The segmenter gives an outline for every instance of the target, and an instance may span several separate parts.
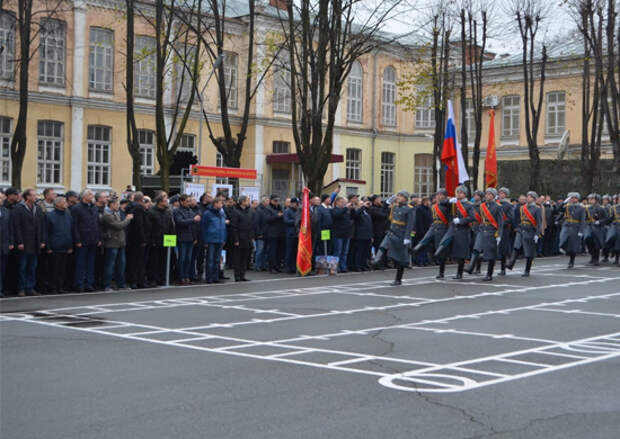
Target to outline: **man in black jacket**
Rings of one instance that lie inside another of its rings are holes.
[[[253,246],[254,233],[255,229],[253,215],[250,209],[250,200],[247,196],[243,195],[239,197],[238,206],[231,210],[230,215],[231,215],[230,222],[233,246],[232,262],[234,270],[235,282],[248,281],[245,276],[250,252]]]
[[[14,187],[10,187],[5,190],[6,198],[3,203],[3,207],[7,209],[10,215],[13,209],[18,205],[20,194],[18,190]],[[18,249],[14,248],[8,252],[6,263],[6,273],[18,273],[19,254]],[[16,293],[18,288],[17,281],[17,276],[7,276],[4,280],[4,291],[8,293]]]
[[[267,267],[267,255],[268,257],[267,239],[265,235],[266,228],[266,224],[265,220],[267,216],[267,210],[269,206],[269,197],[263,196],[261,199],[261,204],[256,208],[255,217],[255,231],[256,243],[255,264],[254,264],[256,271],[264,271]]]
[[[26,189],[22,195],[23,200],[12,210],[11,215],[12,226],[14,233],[14,243],[19,255],[18,272],[18,295],[22,297],[26,295],[41,295],[35,291],[37,259],[41,249],[45,248],[45,235],[44,212],[35,204],[36,194],[33,189]]]
[[[175,233],[174,223],[169,205],[167,193],[162,191],[154,199],[154,205],[147,211],[147,220],[150,224],[150,235],[148,239],[150,247],[148,261],[148,279],[151,286],[164,285],[165,281],[166,261],[166,249],[163,245],[164,235],[169,235]]]
[[[372,239],[373,237],[373,222],[369,210],[372,204],[370,200],[364,200],[360,207],[356,208],[353,213],[354,225],[355,223],[352,249],[353,253],[353,260],[352,271],[365,271],[369,270],[368,265],[368,261],[370,257]]]
[[[389,207],[385,204],[380,196],[376,195],[372,195],[369,199],[372,204],[368,210],[372,220],[373,228],[373,241],[372,245],[376,253],[378,252],[381,244],[390,226],[390,222],[389,217],[390,211]],[[378,269],[385,265],[385,258],[376,265]]]
[[[280,272],[280,265],[283,255],[282,249],[284,240],[284,231],[283,212],[279,202],[279,197],[276,195],[272,195],[270,199],[270,205],[265,211],[265,233],[269,253],[268,259],[270,272],[275,273]]]
[[[93,203],[93,193],[89,190],[84,190],[81,195],[79,204],[73,207],[71,214],[73,218],[73,225],[74,243],[76,248],[75,273],[75,287],[78,292],[88,291],[89,292],[94,291],[95,267],[95,261],[97,249],[102,245],[100,234],[100,228],[98,211],[96,207]]]
[[[134,203],[131,210],[134,217],[128,228],[126,254],[127,252],[127,274],[126,278],[131,288],[133,289],[146,287],[145,282],[146,247],[149,241],[150,233],[150,224],[148,220],[145,207],[144,196],[142,192],[136,192],[134,195]]]
[[[3,297],[4,291],[4,282],[6,270],[6,266],[9,252],[13,250],[14,246],[13,244],[14,236],[10,216],[10,211],[3,206],[4,194],[0,190],[0,297]]]

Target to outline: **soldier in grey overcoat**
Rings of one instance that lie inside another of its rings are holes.
[[[392,284],[393,286],[401,285],[404,269],[409,263],[409,252],[412,234],[415,234],[415,216],[414,209],[408,206],[409,194],[405,190],[398,192],[391,204],[390,217],[390,228],[386,234],[375,257],[375,263],[381,260],[385,251],[387,254],[388,258],[392,259],[397,269],[395,279]]]
[[[568,269],[572,269],[574,266],[575,257],[577,253],[581,252],[582,246],[582,239],[585,227],[586,212],[584,207],[579,203],[581,195],[577,192],[571,192],[560,207],[560,214],[558,218],[562,225],[559,246],[569,257]]]
[[[586,230],[584,234],[584,240],[590,254],[591,258],[589,265],[598,266],[601,249],[604,247],[606,231],[606,226],[608,222],[608,215],[606,209],[600,205],[600,194],[592,193],[587,196],[589,206],[586,206]]]
[[[487,275],[482,279],[488,282],[492,280],[495,261],[498,257],[498,246],[504,232],[503,223],[503,212],[501,207],[495,200],[497,196],[497,191],[493,188],[488,188],[485,193],[485,202],[480,205],[480,209],[482,221],[480,225],[479,230],[474,247],[473,255],[469,265],[465,271],[471,275],[478,259],[481,257],[488,262]]]
[[[414,255],[431,244],[435,251],[440,250],[440,244],[452,221],[451,209],[451,205],[448,198],[448,192],[444,189],[439,189],[436,195],[436,202],[431,206],[432,220],[431,226],[421,241],[414,247],[413,252]],[[439,267],[439,272],[436,278],[440,279],[444,278],[446,259],[446,254],[441,251],[438,259]]]
[[[613,215],[612,222],[610,226],[614,228],[614,238],[613,243],[612,250],[615,254],[615,259],[614,264],[618,265],[620,257],[620,195],[619,193],[617,203],[613,207]]]
[[[505,267],[511,270],[514,266],[518,255],[522,251],[527,262],[522,276],[528,278],[533,260],[537,253],[537,242],[541,239],[544,232],[542,226],[542,211],[540,207],[535,204],[539,194],[531,190],[527,194],[527,203],[519,206],[515,211],[513,219],[513,223],[516,229],[516,235],[512,254],[510,260]]]
[[[472,225],[472,236],[470,254],[470,258],[472,253],[474,244],[478,233],[480,224],[482,220],[480,214],[480,204],[484,201],[485,193],[480,190],[475,190],[474,194],[472,206],[473,214],[475,219]],[[481,266],[482,260],[479,258],[475,267],[474,268],[473,274],[480,274],[481,270]]]
[[[498,204],[501,206],[503,214],[503,226],[504,230],[498,246],[499,257],[501,264],[499,275],[506,275],[506,259],[511,255],[513,244],[512,240],[513,224],[514,208],[510,201],[510,189],[503,187],[498,190]]]

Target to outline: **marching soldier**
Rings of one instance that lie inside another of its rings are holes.
[[[584,232],[586,215],[585,208],[579,203],[581,195],[577,192],[571,192],[560,208],[561,210],[559,220],[563,222],[561,230],[559,246],[569,257],[568,269],[573,269],[576,254],[581,251],[581,241]]]
[[[494,201],[497,196],[497,191],[493,188],[488,188],[485,193],[485,202],[480,205],[481,218],[482,220],[474,247],[473,255],[469,265],[465,271],[471,275],[479,258],[483,258],[488,264],[487,275],[482,279],[485,281],[491,281],[492,279],[495,262],[498,256],[498,247],[505,230],[503,226],[503,211],[501,206]]]
[[[474,217],[474,221],[472,223],[472,238],[471,242],[470,257],[471,255],[471,251],[473,251],[473,244],[475,243],[479,229],[482,220],[480,212],[480,205],[483,201],[485,196],[484,192],[480,190],[476,190],[474,193],[474,201],[472,205],[472,209]],[[481,259],[479,258],[475,267],[474,266],[473,274],[480,274],[481,268]]]
[[[501,268],[498,274],[502,276],[506,274],[506,260],[511,255],[512,249],[512,233],[513,225],[512,221],[514,209],[510,201],[510,190],[505,187],[501,187],[498,192],[499,198],[498,203],[502,209],[503,229],[502,237],[498,247],[498,256],[501,261]]]
[[[469,257],[470,252],[471,230],[471,223],[476,220],[474,218],[472,205],[467,199],[467,188],[464,186],[458,186],[455,191],[456,198],[450,199],[452,221],[447,232],[444,236],[435,255],[436,258],[445,258],[443,254],[451,245],[451,258],[457,262],[457,273],[453,279],[462,279],[465,259]]]
[[[510,261],[507,263],[506,268],[512,270],[516,261],[517,256],[520,251],[523,251],[526,261],[526,266],[522,277],[529,277],[533,260],[537,253],[537,245],[543,234],[543,219],[541,207],[537,206],[536,201],[538,194],[532,190],[527,193],[527,204],[519,206],[515,213],[513,220],[516,230],[516,237]]]
[[[608,244],[607,235],[614,236],[612,231],[613,227],[614,209],[610,195],[606,194],[602,196],[602,206],[605,210],[608,218],[606,227],[606,240],[604,246],[602,250],[603,258],[602,262],[609,262],[609,255],[612,250],[613,242],[609,243]]]
[[[397,194],[391,208],[390,217],[390,228],[385,236],[375,257],[374,263],[376,264],[381,261],[384,252],[387,252],[387,256],[393,260],[397,269],[395,279],[392,283],[393,286],[401,285],[404,269],[409,263],[409,250],[411,242],[411,236],[415,234],[415,217],[414,210],[407,205],[409,197],[408,192],[403,190]]]
[[[432,225],[422,240],[414,247],[413,252],[414,255],[428,245],[432,244],[435,250],[439,250],[441,241],[446,233],[452,220],[450,204],[448,198],[448,192],[444,189],[439,189],[436,195],[436,203],[432,205],[431,209],[432,217]],[[436,278],[440,279],[444,278],[446,259],[446,255],[442,254],[439,259],[439,272]]]
[[[618,194],[618,198],[616,203],[613,207],[613,217],[612,222],[610,226],[614,229],[613,234],[614,239],[611,239],[612,250],[615,254],[615,259],[614,264],[619,266],[620,250],[620,194]]]
[[[591,256],[590,265],[598,266],[599,262],[600,250],[604,247],[607,221],[608,217],[606,210],[599,203],[601,198],[599,194],[593,193],[588,195],[587,199],[589,204],[586,208],[586,219],[587,227],[584,236],[585,243]]]

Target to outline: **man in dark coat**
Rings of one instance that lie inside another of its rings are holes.
[[[46,218],[47,252],[49,256],[49,260],[50,266],[48,284],[48,292],[54,294],[59,294],[64,293],[65,277],[67,270],[67,258],[73,251],[73,221],[72,216],[69,212],[65,197],[56,197],[54,201],[54,208],[48,211]]]
[[[9,252],[13,250],[14,246],[13,244],[14,236],[10,216],[10,211],[0,203],[0,297],[3,297],[4,293],[4,284],[7,262]],[[0,200],[1,202],[4,195],[0,191]]]
[[[84,190],[81,195],[79,204],[73,207],[71,214],[73,218],[73,227],[74,243],[76,247],[75,287],[78,292],[86,291],[90,292],[94,291],[95,271],[95,262],[97,249],[102,245],[102,240],[100,234],[99,212],[93,202],[93,193],[89,190]]]
[[[512,238],[513,228],[512,220],[514,212],[514,208],[510,201],[510,189],[503,187],[498,190],[498,203],[502,209],[503,228],[504,228],[501,239],[498,246],[498,258],[500,259],[501,265],[499,275],[506,275],[506,263],[507,259],[511,254],[513,246]]]
[[[275,273],[280,273],[280,262],[282,258],[282,253],[281,249],[284,236],[284,231],[283,212],[279,202],[279,197],[276,195],[272,195],[270,199],[270,206],[264,211],[265,215],[265,232],[269,254],[268,259],[270,272]]]
[[[146,220],[149,224],[150,233],[148,239],[148,244],[150,247],[148,254],[148,279],[151,286],[161,286],[165,284],[166,274],[166,266],[167,248],[163,246],[164,235],[171,235],[175,234],[175,227],[171,211],[169,207],[169,201],[167,193],[161,191],[154,199],[154,204],[147,212]]]
[[[524,278],[529,276],[533,260],[537,254],[537,245],[543,234],[543,220],[542,209],[535,203],[538,197],[537,193],[530,190],[527,194],[527,204],[518,206],[513,219],[513,223],[516,229],[516,236],[513,251],[509,262],[507,263],[506,268],[512,270],[516,261],[519,252],[522,251],[526,259],[526,266],[523,275]]]
[[[6,199],[4,200],[3,207],[7,209],[10,215],[12,211],[19,203],[20,193],[15,187],[10,187],[5,190]],[[6,272],[11,273],[17,273],[20,254],[16,247],[9,251],[6,262]],[[4,288],[5,292],[16,293],[18,288],[17,281],[17,276],[7,276],[4,280]]]
[[[415,255],[427,246],[431,245],[434,250],[439,250],[441,241],[446,233],[452,220],[451,210],[451,205],[448,198],[448,192],[444,189],[440,189],[436,195],[436,203],[432,205],[431,209],[432,219],[432,225],[421,241],[415,246],[413,251]],[[446,259],[446,254],[441,252],[437,260],[439,264],[439,272],[436,278],[440,279],[444,278]]]
[[[614,237],[612,250],[615,254],[615,259],[614,264],[617,265],[619,264],[620,256],[620,193],[618,196],[617,203],[613,207],[613,217],[611,225],[614,229]]]
[[[608,215],[606,209],[600,205],[600,195],[594,193],[587,196],[589,206],[586,207],[586,221],[587,227],[584,239],[586,245],[591,256],[590,265],[598,266],[601,249],[604,247],[606,231],[606,226],[608,222]]]
[[[476,240],[480,225],[482,221],[480,210],[480,206],[483,201],[484,203],[484,192],[480,190],[476,190],[474,194],[472,206],[472,212],[474,216],[474,220],[472,223],[472,237],[470,249],[470,256],[473,251],[473,246]],[[480,274],[482,260],[479,258],[475,267],[474,266],[473,274]]]
[[[293,197],[290,201],[289,207],[284,211],[283,218],[285,229],[285,269],[287,273],[292,274],[296,273],[296,258],[298,243],[297,221],[299,216],[298,205],[299,207],[299,199]]]
[[[22,297],[26,295],[41,295],[37,292],[35,292],[37,259],[41,249],[44,249],[46,241],[45,234],[45,220],[43,211],[36,204],[36,192],[32,189],[26,189],[22,195],[23,200],[15,207],[11,213],[11,218],[14,235],[14,244],[19,253],[18,274],[18,295]]]
[[[338,257],[338,272],[345,273],[348,271],[347,262],[348,254],[353,230],[352,209],[345,198],[338,196],[335,200],[333,208],[331,210],[332,222],[331,240],[332,244],[333,256]]]
[[[487,275],[483,278],[484,282],[493,280],[493,273],[495,262],[498,257],[498,246],[500,241],[505,230],[503,226],[503,212],[502,208],[495,200],[497,196],[497,191],[493,188],[488,188],[485,193],[485,202],[480,204],[480,211],[482,220],[474,246],[473,255],[469,265],[465,271],[471,275],[478,259],[482,257],[486,261],[488,261]]]
[[[585,229],[586,212],[584,207],[579,203],[581,195],[577,192],[571,192],[560,208],[559,220],[562,224],[559,246],[569,257],[568,269],[573,269],[576,254],[582,251],[582,239]]]
[[[451,208],[452,224],[450,224],[448,231],[444,236],[435,255],[436,258],[442,258],[442,252],[446,252],[450,248],[450,255],[457,263],[457,272],[454,279],[462,279],[465,259],[470,256],[471,224],[474,220],[473,209],[471,204],[467,199],[467,188],[464,186],[458,186],[455,191],[456,198],[451,198]]]
[[[401,285],[404,269],[409,263],[409,252],[412,234],[415,234],[415,219],[414,210],[408,206],[409,193],[403,190],[396,195],[391,206],[390,217],[391,223],[390,228],[385,237],[380,247],[379,251],[375,256],[375,261],[379,262],[382,258],[382,252],[386,252],[388,258],[393,260],[397,269],[395,279],[391,285],[396,286]]]
[[[255,230],[253,214],[250,208],[250,198],[242,194],[239,198],[238,206],[231,210],[230,225],[232,236],[233,247],[232,262],[236,282],[249,280],[245,276],[250,252],[253,247],[253,243]]]
[[[133,289],[146,287],[145,269],[147,254],[147,246],[149,242],[150,234],[150,224],[145,206],[144,194],[138,191],[134,193],[134,203],[130,211],[134,216],[127,230],[127,243],[126,247],[127,259],[127,274],[126,278],[129,286]]]
[[[602,262],[605,263],[609,262],[609,255],[612,249],[613,243],[607,243],[607,236],[611,233],[610,230],[613,226],[612,224],[614,215],[614,211],[610,195],[606,194],[601,197],[601,206],[605,209],[607,216],[607,224],[605,228],[606,239],[603,247],[601,252],[603,256]]]
[[[352,248],[354,249],[353,258],[352,271],[369,271],[368,263],[371,252],[371,245],[374,234],[372,217],[370,212],[371,206],[371,200],[366,200],[358,207],[353,212],[354,228],[353,243]]]
[[[318,237],[320,238],[323,230],[330,230],[330,239],[333,229],[333,223],[332,210],[330,207],[332,201],[330,195],[326,194],[322,194],[320,198],[321,202],[317,208],[319,227]],[[325,247],[327,247],[327,254],[331,254],[332,250],[332,241],[331,239],[324,241],[320,239],[317,243],[317,245],[314,250],[314,255],[325,255]]]
[[[267,269],[268,251],[266,232],[267,226],[266,222],[267,212],[270,202],[269,197],[263,196],[261,199],[261,204],[256,208],[255,217],[255,229],[256,245],[255,262],[254,266],[257,271],[263,271]]]
[[[390,222],[389,217],[390,211],[389,207],[385,204],[380,196],[376,195],[372,195],[370,198],[371,206],[367,209],[372,219],[373,233],[372,245],[376,255],[384,238],[390,226]],[[384,266],[384,261],[380,261],[374,266],[378,268]]]

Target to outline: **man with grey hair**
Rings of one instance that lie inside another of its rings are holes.
[[[54,209],[48,212],[46,216],[47,244],[47,253],[49,257],[50,268],[48,275],[48,293],[57,294],[61,294],[66,292],[64,289],[68,257],[73,251],[73,236],[72,232],[73,222],[72,216],[67,209],[68,206],[65,197],[60,196],[55,198],[54,203]]]
[[[102,245],[101,241],[98,211],[96,207],[93,203],[93,193],[87,189],[82,192],[80,203],[71,209],[71,214],[73,218],[73,228],[74,242],[76,249],[75,272],[75,287],[77,292],[94,292],[95,262],[97,250]]]

